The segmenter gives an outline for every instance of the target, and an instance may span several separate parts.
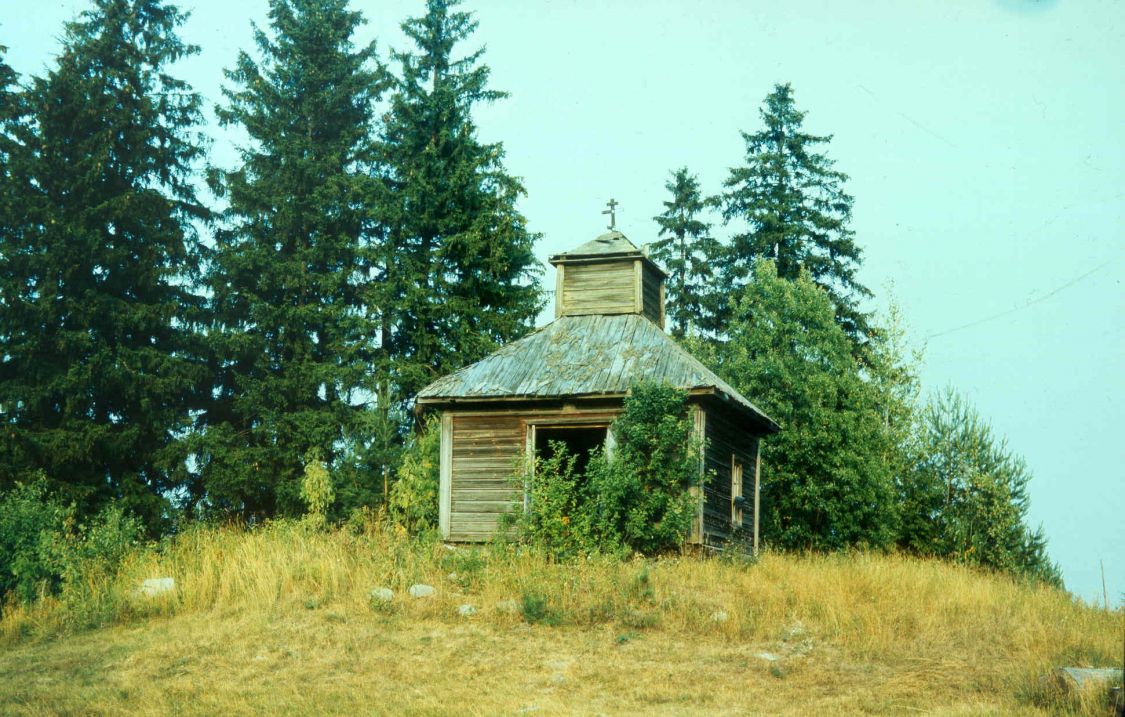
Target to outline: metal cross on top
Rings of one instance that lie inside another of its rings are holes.
[[[618,204],[615,199],[611,198],[607,203],[608,209],[603,211],[602,214],[608,214],[610,217],[610,223],[607,229],[614,230],[615,228],[615,209]]]

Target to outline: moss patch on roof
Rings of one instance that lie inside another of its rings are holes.
[[[636,314],[564,316],[527,336],[503,347],[489,357],[435,381],[418,394],[419,403],[438,403],[450,399],[547,398],[625,394],[633,383],[642,380],[665,382],[683,389],[711,389],[774,428],[776,424],[751,402],[692,356],[649,319]]]

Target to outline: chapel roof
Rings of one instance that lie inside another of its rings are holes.
[[[569,251],[553,255],[548,258],[550,263],[555,265],[576,262],[588,263],[603,260],[616,260],[633,257],[641,259],[648,265],[655,269],[662,276],[666,277],[667,273],[657,264],[647,257],[644,251],[636,246],[622,233],[615,230],[611,230]]]
[[[683,349],[656,324],[637,314],[562,316],[519,340],[505,345],[488,357],[435,381],[420,392],[417,399],[420,404],[461,403],[493,399],[542,399],[570,397],[624,396],[639,379],[666,383],[691,392],[716,395],[769,430],[778,430],[777,424],[745,397]]]

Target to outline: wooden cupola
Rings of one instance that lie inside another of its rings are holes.
[[[665,272],[620,232],[611,231],[568,252],[552,256],[548,259],[557,271],[555,306],[555,317],[590,315],[638,314],[647,317],[663,329],[665,321],[664,308],[664,288]]]

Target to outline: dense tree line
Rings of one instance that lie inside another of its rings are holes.
[[[200,96],[172,73],[172,64],[197,50],[178,39],[184,15],[167,0],[93,0],[91,8],[67,27],[60,56],[47,75],[22,82],[7,64],[0,64],[0,336],[1,490],[41,473],[86,515],[119,501],[156,530],[175,515],[239,515],[247,519],[302,513],[301,480],[307,465],[323,462],[334,475],[337,512],[382,501],[410,421],[403,404],[423,385],[527,331],[541,307],[532,234],[516,205],[524,187],[504,169],[502,144],[478,140],[473,107],[505,97],[488,86],[489,70],[470,43],[476,23],[450,0],[427,0],[423,15],[401,25],[413,47],[386,57],[353,39],[363,18],[343,0],[271,0],[268,27],[255,28],[255,47],[240,53],[229,71],[217,117],[246,136],[233,167],[206,167]],[[201,198],[203,174],[214,197],[211,207]]]
[[[232,166],[207,166],[201,97],[173,74],[175,62],[198,51],[178,38],[185,16],[169,0],[92,0],[91,8],[66,27],[59,56],[45,76],[23,80],[0,58],[0,493],[24,483],[20,506],[44,490],[78,518],[124,507],[156,534],[180,516],[258,519],[303,513],[315,493],[317,515],[335,517],[386,501],[416,522],[431,518],[433,462],[402,454],[434,440],[412,436],[411,396],[427,383],[528,332],[543,305],[532,233],[517,206],[525,187],[504,168],[504,145],[479,138],[473,110],[506,96],[489,86],[489,69],[471,39],[477,23],[452,0],[426,0],[424,13],[401,24],[410,47],[387,53],[354,40],[364,18],[344,0],[270,0],[269,22],[228,70],[218,120],[246,137]],[[742,133],[746,152],[711,196],[687,167],[672,172],[651,253],[668,271],[667,308],[672,330],[786,428],[764,446],[763,537],[778,548],[898,547],[1058,582],[1040,534],[1026,528],[1028,471],[964,400],[951,393],[921,404],[916,368],[896,317],[876,318],[861,303],[872,294],[856,278],[863,256],[850,225],[853,200],[826,150],[831,138],[807,133],[790,85],[777,85],[764,102],[758,131]]]
[[[855,278],[863,258],[850,225],[853,198],[845,190],[846,177],[820,149],[832,138],[807,134],[790,85],[777,85],[763,102],[760,131],[742,133],[746,148],[744,163],[730,170],[719,194],[705,198],[698,180],[686,167],[672,171],[664,213],[654,218],[661,236],[649,249],[668,269],[668,314],[674,329],[724,378],[754,400],[784,428],[764,442],[762,470],[762,532],[766,544],[785,549],[896,548],[1059,583],[1058,569],[1048,559],[1042,534],[1027,527],[1027,470],[963,398],[947,392],[924,404],[919,397],[918,354],[910,350],[900,316],[893,303],[885,317],[873,317],[860,303],[873,295]],[[714,236],[714,213],[726,229],[727,237]]]

